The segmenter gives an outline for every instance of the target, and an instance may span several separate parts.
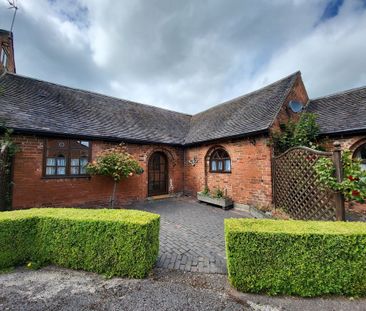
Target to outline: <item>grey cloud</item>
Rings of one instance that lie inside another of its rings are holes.
[[[273,1],[212,0],[208,1],[137,0],[113,1],[85,0],[76,2],[55,0],[48,2],[43,0],[45,18],[37,7],[40,1],[28,0],[20,8],[15,27],[17,67],[19,73],[73,86],[101,92],[119,97],[155,105],[188,113],[195,113],[220,102],[245,93],[299,69],[303,70],[305,82],[311,94],[321,94],[337,87],[347,87],[366,82],[360,73],[353,79],[349,79],[363,64],[361,52],[354,52],[354,48],[364,48],[355,38],[347,41],[347,46],[336,53],[330,53],[323,65],[308,49],[314,49],[321,55],[326,34],[325,30],[328,24],[337,23],[332,29],[341,36],[350,21],[361,23],[365,17],[358,11],[347,9],[351,5],[346,1],[340,14],[329,21],[319,22],[328,1],[281,0]],[[0,27],[6,27],[5,19],[10,15],[0,4]],[[352,55],[348,68],[337,69],[341,63],[347,60],[348,54]]]
[[[107,84],[103,85],[103,81],[99,74],[100,70],[95,65],[90,56],[91,52],[88,45],[81,47],[83,48],[73,46],[65,37],[60,34],[60,30],[53,24],[45,18],[40,20],[36,18],[28,12],[25,12],[21,6],[18,13],[14,30],[15,42],[15,55],[16,59],[17,73],[49,81],[77,87],[103,91]],[[6,22],[9,12],[4,10],[0,6],[0,27],[7,29]],[[48,15],[46,10],[45,15]]]

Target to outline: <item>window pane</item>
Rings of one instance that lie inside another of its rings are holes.
[[[364,163],[361,164],[361,169],[365,171],[366,171],[366,164]]]
[[[56,168],[54,167],[46,167],[46,175],[55,175],[56,171]]]
[[[80,161],[80,166],[86,166],[88,163],[88,159],[86,158],[81,158]]]
[[[90,143],[87,141],[77,141],[72,140],[71,142],[70,140],[70,147],[71,149],[88,150]]]
[[[74,175],[78,175],[79,173],[79,167],[77,166],[75,167],[71,167],[71,174]]]
[[[57,170],[57,175],[65,175],[65,167],[58,167]]]
[[[216,161],[212,160],[214,161],[211,161],[211,171],[216,171],[217,169]]]
[[[71,166],[79,166],[79,159],[71,159]]]
[[[80,174],[87,174],[86,167],[86,166],[88,163],[88,159],[86,158],[81,158],[80,161]]]
[[[227,152],[225,150],[221,149],[218,151],[221,159],[226,158],[228,158],[229,157]]]
[[[57,158],[57,166],[66,166],[66,162],[64,157],[61,157]]]
[[[216,151],[212,154],[211,159],[219,159],[220,157],[218,151]]]
[[[218,163],[218,171],[222,171],[223,169],[223,161],[217,161]]]
[[[47,158],[46,165],[49,166],[56,166],[56,159],[54,158]]]
[[[231,170],[231,161],[229,160],[225,160],[225,171],[230,172]]]
[[[360,151],[359,153],[359,157],[362,159],[366,159],[366,146],[363,146]]]
[[[7,53],[3,47],[0,54],[1,56],[1,61],[4,67],[5,66],[6,68],[8,61],[8,57]]]

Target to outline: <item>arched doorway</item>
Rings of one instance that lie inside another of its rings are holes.
[[[168,161],[166,155],[162,152],[156,152],[151,155],[149,160],[148,167],[148,196],[153,196],[167,194],[168,192]]]

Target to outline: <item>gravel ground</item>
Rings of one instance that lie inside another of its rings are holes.
[[[267,311],[290,310],[366,310],[366,299],[353,300],[344,298],[314,299],[307,299],[284,297],[272,297],[239,293],[228,286],[225,275],[195,273],[161,269],[155,269],[147,279],[137,280],[119,278],[105,279],[97,274],[49,266],[36,271],[29,270],[24,268],[18,268],[11,272],[0,274],[0,310],[97,310],[215,310],[246,310]]]

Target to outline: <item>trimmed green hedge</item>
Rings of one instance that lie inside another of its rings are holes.
[[[349,295],[361,296],[366,294],[366,223],[361,223],[302,221],[261,220],[253,219],[226,219],[225,224],[225,233],[228,270],[230,283],[237,289],[245,292],[298,295],[308,297],[330,294]]]
[[[52,209],[44,208],[19,211],[4,212],[0,213],[0,269],[2,269],[32,261],[42,264],[50,263],[69,268],[78,269],[100,273],[110,276],[125,276],[139,278],[146,276],[152,268],[157,259],[159,248],[159,229],[160,215],[140,211],[126,210],[101,210],[58,208]]]

